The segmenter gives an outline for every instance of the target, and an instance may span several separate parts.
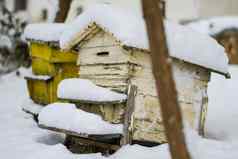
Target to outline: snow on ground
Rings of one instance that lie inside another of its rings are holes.
[[[238,157],[238,153],[237,151],[238,145],[219,141],[204,139],[200,137],[194,132],[188,129],[187,133],[187,137],[189,145],[189,149],[191,153],[192,159],[233,159]],[[166,144],[164,145],[163,145],[151,148],[147,148],[140,146],[136,145],[132,146],[126,146],[122,148],[115,154],[111,156],[111,159],[130,159],[134,158],[139,159],[171,159],[169,154],[168,151],[168,145]]]
[[[1,129],[0,137],[1,141],[0,148],[0,156],[9,159],[17,159],[21,158],[26,159],[50,159],[54,158],[61,159],[104,159],[107,157],[102,157],[101,154],[76,155],[71,153],[62,145],[63,137],[54,133],[39,129],[33,120],[30,116],[21,111],[21,105],[27,98],[27,93],[25,82],[22,77],[17,77],[14,73],[0,77],[0,131]],[[236,67],[231,67],[230,69],[233,79],[229,80],[225,80],[222,76],[214,75],[212,77],[213,83],[210,84],[209,89],[209,95],[212,99],[209,103],[208,118],[206,129],[209,138],[215,138],[218,140],[208,139],[203,139],[194,132],[190,130],[186,130],[188,140],[189,148],[194,159],[210,159],[214,158],[219,159],[231,159],[238,158],[237,148],[238,150],[237,133],[238,111],[236,107],[236,91],[238,75],[237,76],[238,68]],[[168,145],[164,145],[152,148],[146,148],[138,145],[130,146],[125,146],[116,153],[107,159],[130,159],[134,158],[141,159],[155,159],[159,158],[166,159],[170,159],[168,152]]]
[[[21,75],[21,77],[17,77],[15,72],[5,76],[0,77],[0,129],[0,137],[1,141],[0,148],[0,158],[13,159],[17,159],[21,158],[28,159],[36,159],[40,158],[49,159],[56,158],[61,159],[70,159],[74,156],[61,144],[64,139],[61,135],[54,134],[44,130],[39,129],[34,121],[33,121],[31,116],[26,114],[22,111],[20,107],[22,103],[27,97],[27,93],[25,81]]]
[[[21,106],[22,110],[28,113],[36,115],[40,113],[43,108],[41,105],[34,103],[30,98],[25,100],[24,101]]]
[[[230,79],[225,79],[221,76],[217,74],[212,74],[211,83],[210,81],[208,91],[209,97],[209,101],[208,114],[206,126],[207,134],[208,137],[213,137],[219,139],[234,141],[234,140],[238,140],[238,125],[237,127],[238,119],[238,92],[237,94],[238,86],[238,66],[233,65],[235,66],[230,66],[229,71],[231,74],[232,78]]]

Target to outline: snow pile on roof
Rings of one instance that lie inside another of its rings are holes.
[[[66,49],[73,46],[68,46],[73,40],[78,38],[79,35],[86,29],[88,25],[94,22],[101,27],[107,31],[113,33],[116,38],[126,45],[144,49],[148,49],[148,45],[144,23],[144,22],[140,14],[135,14],[128,10],[124,10],[111,5],[95,5],[84,12],[73,21],[70,25],[70,29],[64,32],[61,38],[60,43],[61,48]]]
[[[76,108],[74,104],[56,103],[52,104],[47,106],[48,107],[43,108],[39,115],[39,124],[41,124],[45,126],[58,128],[82,134],[86,133],[87,134],[122,134],[123,130],[123,128],[122,124],[111,124],[105,121],[103,121],[101,117],[97,115],[80,110]]]
[[[77,17],[75,21],[70,24],[70,28],[63,33],[60,39],[60,45],[62,49],[69,49],[78,42],[76,41],[80,35],[90,24],[95,23],[106,31],[111,33],[120,41],[122,45],[148,50],[149,50],[149,46],[147,34],[145,24],[143,17],[139,14],[135,14],[127,10],[120,9],[109,5],[97,5],[89,9],[84,12],[84,13]],[[214,70],[226,74],[228,70],[228,59],[225,52],[224,48],[217,43],[214,39],[205,35],[202,35],[186,27],[171,22],[165,21],[165,26],[167,34],[168,43],[171,55],[173,57]]]
[[[61,48],[66,50],[71,48],[79,42],[77,40],[87,27],[93,23],[95,23],[106,31],[111,33],[124,45],[141,49],[149,50],[149,46],[145,23],[142,15],[128,10],[124,10],[111,5],[96,5],[88,9],[79,16],[71,23],[66,25],[64,24],[33,24],[28,26],[25,31],[25,38],[30,39],[44,41],[59,41]],[[224,48],[218,44],[215,40],[210,37],[198,33],[189,28],[171,22],[165,21],[165,27],[167,34],[167,38],[171,56],[185,61],[205,67],[224,74],[228,74],[228,60]]]
[[[95,84],[88,80],[84,79],[75,78],[73,79],[66,79],[61,82],[58,87],[58,97],[63,99],[82,100],[87,101],[104,102],[109,101],[107,102],[116,101],[123,101],[127,99],[127,95],[118,93],[102,87],[96,86]]]
[[[57,23],[53,23],[49,24],[41,23],[43,24],[31,24],[27,26],[24,32],[24,38],[27,39],[39,41],[48,42],[58,42],[62,34],[68,27],[66,24]]]
[[[223,31],[224,30],[234,28],[238,28],[238,17],[216,17],[214,18],[206,19],[193,22],[188,24],[187,26],[192,29],[198,31],[198,32],[210,35],[214,35],[219,33]]]

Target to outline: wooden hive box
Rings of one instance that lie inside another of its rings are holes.
[[[126,94],[129,85],[135,85],[138,89],[135,98],[135,106],[132,118],[131,132],[134,142],[154,142],[161,143],[166,142],[162,120],[160,113],[158,100],[155,87],[155,83],[150,62],[150,55],[147,51],[128,49],[124,48],[108,33],[101,30],[92,38],[80,48],[80,58],[77,60],[80,65],[80,78],[89,79],[99,86],[105,87]],[[203,118],[206,116],[207,100],[206,90],[210,75],[210,72],[206,69],[175,59],[173,59],[173,65],[176,75],[175,79],[178,85],[179,101],[183,111],[186,121],[195,129],[201,129],[202,132],[204,127],[204,122]],[[119,105],[101,105],[97,106],[92,104],[85,107],[85,104],[78,104],[79,108],[90,112],[99,114],[106,120],[112,123],[123,123],[123,120],[126,107],[126,103]],[[185,85],[182,81],[192,81]]]
[[[57,91],[58,85],[63,79],[71,78],[75,78],[79,77],[78,71],[78,67],[72,64],[62,64],[61,69],[55,76],[49,76],[49,78],[37,78],[36,74],[35,76],[34,74],[32,78],[31,76],[25,78],[27,81],[27,85],[30,98],[36,103],[39,104],[46,105],[58,101],[57,95]],[[42,76],[37,76],[40,77]]]
[[[46,105],[57,101],[57,89],[58,85],[62,79],[79,77],[79,68],[76,64],[78,57],[78,53],[71,51],[62,51],[54,45],[50,45],[50,43],[45,43],[32,41],[30,44],[30,55],[32,59],[32,72],[34,76],[49,76],[50,78],[46,80],[41,79],[37,78],[26,77],[29,94],[31,98],[34,102],[39,104]]]
[[[130,128],[131,140],[136,143],[161,143],[166,142],[165,134],[160,113],[160,108],[156,91],[155,83],[152,71],[150,59],[150,52],[147,50],[140,49],[133,47],[124,46],[110,33],[104,30],[100,27],[91,26],[83,34],[84,38],[79,38],[77,45],[80,52],[80,58],[78,58],[78,63],[80,66],[80,78],[89,79],[97,85],[103,87],[126,94],[129,86],[134,84],[137,88],[137,93],[135,97],[135,104],[131,118]],[[172,64],[178,93],[179,101],[185,121],[193,128],[203,134],[207,107],[208,103],[207,90],[207,86],[210,79],[210,74],[211,70],[198,65],[175,58],[172,58]],[[109,105],[95,105],[91,104],[87,105],[78,103],[76,102],[79,108],[90,112],[99,114],[106,120],[112,123],[123,123],[126,104],[114,105],[114,107]],[[91,27],[91,32],[89,31]]]
[[[104,120],[113,123],[123,123],[126,130],[123,136],[130,136],[131,143],[144,143],[147,145],[157,144],[166,142],[165,133],[160,112],[160,106],[156,89],[154,77],[152,71],[150,50],[148,44],[148,39],[144,23],[143,17],[131,15],[117,10],[116,14],[106,7],[104,7],[96,12],[108,13],[108,16],[97,18],[92,21],[92,13],[85,14],[75,20],[78,21],[72,24],[76,24],[74,32],[65,33],[63,37],[66,41],[61,39],[61,48],[70,50],[75,47],[81,55],[77,63],[80,67],[80,78],[88,79],[97,85],[103,87],[126,94],[128,94],[131,85],[138,89],[133,94],[134,98],[129,98],[128,102],[132,103],[129,109],[126,103],[115,104],[113,105],[109,103],[99,104],[93,101],[89,103],[81,103],[81,101],[66,100],[77,104],[78,108],[101,115]],[[203,134],[206,112],[208,103],[207,90],[207,86],[210,79],[210,73],[213,71],[229,77],[225,52],[213,40],[192,32],[167,21],[165,24],[171,54],[169,62],[171,62],[178,94],[178,99],[183,115],[183,120],[194,129]],[[82,19],[90,22],[86,28],[84,23],[80,23]],[[214,63],[213,57],[217,57],[218,62]],[[213,49],[200,49],[209,47]],[[105,21],[100,19],[105,17]],[[95,17],[102,15],[96,14]],[[124,116],[129,113],[128,117]],[[132,23],[128,23],[129,19]],[[124,123],[126,121],[130,122]]]
[[[47,104],[52,102],[55,101],[53,95],[52,97],[53,83],[54,83],[52,78],[46,79],[36,79],[29,77],[25,77],[25,78],[27,81],[27,85],[30,98],[36,103],[39,104],[43,105],[47,105]]]
[[[78,57],[78,54],[72,51],[66,51],[68,52],[62,51],[58,48],[53,46],[50,46],[46,43],[42,43],[32,42],[30,45],[30,55],[32,59],[32,69],[34,74],[37,75],[47,75],[52,76],[56,75],[62,65],[67,64],[71,65],[72,67],[72,74],[74,74],[74,67],[76,66],[76,62]],[[70,69],[67,70],[70,72]]]

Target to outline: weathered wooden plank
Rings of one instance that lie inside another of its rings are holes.
[[[116,80],[118,82],[126,82],[129,78],[129,74],[127,74],[123,76],[124,75],[112,74],[106,74],[94,75],[82,74],[81,72],[80,77],[81,78],[85,79],[100,80],[110,81],[114,81]]]
[[[199,135],[204,136],[205,136],[205,131],[204,133],[206,119],[208,108],[208,97],[206,96],[204,97],[203,98],[201,105],[200,115],[199,126],[198,131],[199,129]]]
[[[95,25],[94,27],[97,27],[98,31],[97,34],[90,33],[91,35],[95,35],[93,37],[85,39],[87,40],[87,43],[80,44],[80,48],[84,49],[91,48],[99,47],[112,46],[116,46],[120,45],[117,39],[110,35],[111,34],[104,31]]]
[[[121,148],[120,145],[112,144],[105,143],[100,141],[90,139],[81,137],[78,137],[72,136],[72,140],[78,142],[82,145],[83,143],[84,148],[87,144],[88,145],[91,147],[98,147],[108,151],[111,150],[116,151]]]
[[[109,79],[111,78],[105,79],[101,78],[100,80],[100,78],[96,78],[92,77],[93,78],[86,78],[90,80],[97,85],[101,87],[103,87],[113,90],[121,92],[125,92],[125,91],[127,88],[128,84],[128,80],[124,78],[123,80],[123,78],[119,79]]]
[[[81,49],[80,52],[81,61],[77,63],[80,63],[81,65],[94,64],[98,63],[105,64],[122,63],[126,63],[130,61],[129,54],[129,53],[124,50],[119,46],[110,46],[106,47],[102,47],[104,48],[98,47],[91,49]],[[109,53],[108,56],[100,56],[96,54],[100,52],[107,52]]]
[[[176,76],[175,78],[176,86],[179,96],[180,100],[183,100],[188,102],[191,101],[191,102],[196,101],[200,101],[202,97],[203,91],[207,89],[207,82],[202,80],[196,79],[198,78],[194,78],[187,76]],[[157,96],[156,88],[154,79],[149,75],[148,76],[140,77],[132,77],[130,81],[131,81],[131,83],[138,86],[139,93],[143,93],[145,95]],[[184,82],[186,82],[186,85],[184,85]]]
[[[182,61],[174,58],[171,58],[172,62],[172,66],[174,75],[176,77],[177,75],[182,76],[186,76],[204,81],[210,81],[209,70],[206,69],[199,66]],[[131,56],[132,61],[130,61],[138,66],[135,70],[134,75],[136,77],[148,77],[146,76],[152,77],[152,69],[150,61],[150,54],[145,52],[139,51],[135,51]]]
[[[130,86],[129,85],[127,105],[126,107],[124,121],[124,136],[122,140],[122,143],[123,145],[132,144],[132,133],[130,129],[131,123],[132,114],[133,114],[135,106],[135,98],[137,90],[137,87],[134,85]]]
[[[59,100],[64,101],[70,101],[72,103],[83,104],[87,104],[102,105],[108,105],[121,104],[126,102],[126,100],[122,100],[110,101],[94,101],[84,100],[70,99],[59,98]]]
[[[86,76],[94,76],[109,75],[127,77],[131,74],[131,70],[133,70],[133,65],[135,64],[124,63],[123,64],[105,65],[80,65],[80,69],[81,75]]]
[[[78,133],[71,131],[58,128],[50,127],[43,125],[39,124],[38,126],[43,129],[45,129],[61,133],[68,135],[69,135],[80,138],[82,141],[86,141],[87,144],[90,144],[95,145],[100,147],[115,150],[117,150],[121,147],[118,145],[114,145],[106,143],[103,142],[103,139],[107,140],[110,139],[115,139],[119,138],[119,139],[123,136],[120,134],[108,134],[100,135],[102,134],[97,135],[97,134],[94,135],[90,134]]]

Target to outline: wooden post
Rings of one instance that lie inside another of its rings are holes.
[[[131,122],[131,118],[134,111],[135,105],[135,98],[137,91],[137,87],[135,85],[131,85],[129,86],[128,95],[127,106],[126,106],[124,122],[124,130],[123,134],[124,134],[122,139],[122,143],[121,144],[123,145],[132,144],[132,137],[130,129]]]
[[[159,96],[159,100],[161,107],[161,111],[166,132],[167,139],[169,144],[171,155],[173,159],[189,159],[190,157],[189,153],[186,147],[185,139],[183,131],[182,117],[180,108],[178,102],[177,98],[177,94],[175,84],[173,77],[171,65],[171,60],[169,57],[169,52],[167,46],[167,44],[165,32],[162,15],[160,9],[157,4],[158,4],[158,0],[142,0],[144,17],[146,22],[147,29],[150,45],[152,63],[154,76],[156,81],[157,91]]]
[[[72,0],[59,0],[59,11],[57,13],[55,20],[55,22],[60,23],[66,22],[65,21],[67,17],[68,13],[68,11],[69,11]]]

